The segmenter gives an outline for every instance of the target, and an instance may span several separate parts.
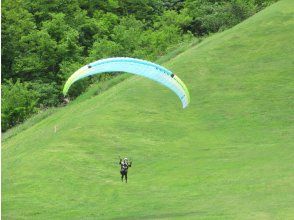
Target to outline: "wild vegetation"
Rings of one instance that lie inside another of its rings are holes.
[[[163,54],[171,47],[195,37],[199,38],[225,29],[233,26],[252,15],[275,0],[223,0],[219,1],[213,0],[119,0],[99,1],[77,0],[56,0],[52,1],[34,0],[2,0],[2,7],[2,131],[22,122],[31,115],[41,109],[59,105],[62,101],[61,89],[67,77],[84,64],[102,58],[114,56],[127,56],[147,59],[153,61]],[[70,96],[74,98],[87,88],[90,83],[111,78],[111,74],[107,76],[96,77],[79,82],[71,91]]]

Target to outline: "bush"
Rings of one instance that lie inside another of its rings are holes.
[[[1,123],[2,127],[2,131],[5,131],[11,127],[18,124],[22,122],[34,113],[36,112],[37,108],[36,108],[38,100],[38,96],[37,93],[30,89],[29,90],[30,84],[28,83],[21,83],[18,79],[15,84],[11,81],[6,81],[6,83],[2,85],[2,98],[1,115],[2,119]]]
[[[31,83],[30,84],[29,89],[35,92],[37,96],[37,106],[42,109],[44,108],[56,106],[59,104],[62,97],[61,89],[59,88],[55,82],[49,83],[44,83],[40,81],[35,81]]]

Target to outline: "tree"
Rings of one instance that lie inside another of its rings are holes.
[[[11,81],[6,81],[4,85],[2,85],[2,97],[1,114],[2,122],[1,120],[2,131],[6,131],[9,128],[18,124],[22,122],[26,119],[31,115],[36,112],[37,108],[36,107],[38,99],[37,98],[37,93],[29,89],[30,83],[21,83],[18,79],[15,84]]]
[[[27,35],[32,31],[36,30],[36,25],[35,25],[33,16],[28,11],[21,7],[21,3],[20,5],[19,2],[13,2],[15,1],[10,2],[4,1],[2,5],[2,28],[1,26],[2,32],[1,36],[2,44],[2,66],[1,64],[2,72],[2,79],[8,79],[16,76],[13,70],[13,66],[15,62],[15,57],[19,55],[20,40],[23,36]]]
[[[25,36],[21,37],[19,43],[18,54],[15,58],[14,64],[12,68],[13,72],[15,72],[16,76],[25,80],[40,79],[44,80],[53,77],[57,67],[56,63],[57,55],[56,53],[57,49],[57,42],[51,38],[46,30],[34,30],[29,34]]]

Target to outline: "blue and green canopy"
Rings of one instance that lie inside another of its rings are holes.
[[[178,77],[169,70],[157,64],[147,61],[133,58],[121,57],[111,58],[103,59],[93,62],[82,67],[69,77],[65,85],[63,90],[63,94],[66,95],[71,85],[75,82],[79,80],[88,76],[110,72],[125,72],[145,77],[155,81],[163,85],[173,91],[180,99],[184,108],[188,106],[190,99],[189,93],[187,88],[180,78]]]

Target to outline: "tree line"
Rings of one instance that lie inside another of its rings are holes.
[[[165,53],[170,47],[193,38],[200,38],[212,33],[221,31],[237,24],[277,0],[106,0],[102,1],[76,0],[54,0],[50,1],[38,0],[2,0],[2,52],[1,56],[2,62],[2,114],[2,132],[20,123],[41,109],[60,105],[63,99],[61,91],[65,81],[72,73],[84,64],[103,58],[118,56],[127,56],[145,59],[153,61]],[[109,75],[79,81],[69,93],[72,98],[76,97],[95,81],[109,79]]]

